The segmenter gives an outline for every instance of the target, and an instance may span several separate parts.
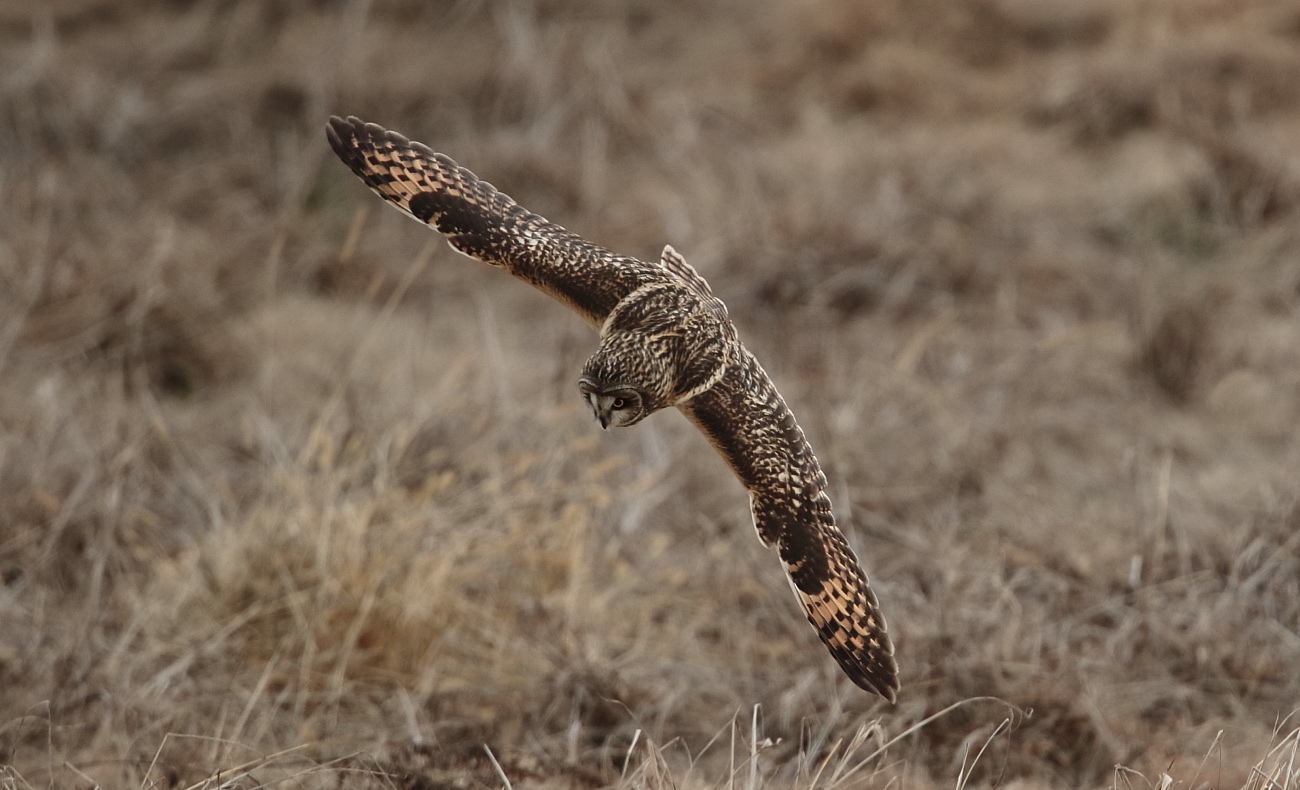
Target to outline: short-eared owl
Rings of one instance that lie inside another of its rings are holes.
[[[808,619],[839,664],[856,685],[894,701],[898,685],[893,648],[875,597],[857,559],[834,520],[822,470],[794,416],[756,359],[739,341],[727,310],[704,279],[670,246],[655,263],[618,255],[530,212],[447,157],[398,134],[353,118],[331,117],[326,133],[333,150],[372,190],[400,210],[442,233],[456,250],[501,268],[570,306],[599,331],[600,344],[583,369],[577,387],[603,427],[633,425],[654,412],[673,405],[688,417],[717,448],[749,493],[753,519],[762,543],[777,549]]]

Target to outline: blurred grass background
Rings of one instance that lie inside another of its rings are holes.
[[[1294,787],[1300,683],[1300,160],[1300,2],[1205,0],[823,0],[419,2],[415,0],[14,0],[0,6],[0,756],[6,787],[287,786],[464,788],[501,785],[484,744],[517,786],[748,787],[1141,786],[1167,775],[1190,787]],[[895,708],[854,689],[815,641],[770,554],[755,541],[743,492],[701,437],[672,412],[623,433],[596,430],[576,393],[576,374],[595,340],[575,316],[519,283],[451,253],[434,235],[381,206],[329,152],[322,131],[328,113],[356,114],[443,150],[535,211],[620,252],[651,257],[670,241],[709,279],[804,424],[830,478],[838,516],[873,579],[897,641],[904,689]],[[876,751],[944,707],[980,696],[1009,702],[971,701]]]

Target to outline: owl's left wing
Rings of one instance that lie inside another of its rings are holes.
[[[615,254],[531,212],[448,157],[390,130],[353,118],[330,117],[326,132],[331,148],[367,186],[398,209],[442,233],[457,251],[504,269],[568,305],[597,327],[620,300],[644,284],[663,281],[669,276],[664,266]]]
[[[735,472],[749,493],[754,522],[763,544],[777,547],[793,588],[817,634],[852,682],[893,702],[899,687],[893,646],[875,596],[854,553],[835,522],[826,489],[826,479],[799,425],[764,370],[747,350],[741,346],[721,379],[709,389],[677,406],[703,432]]]

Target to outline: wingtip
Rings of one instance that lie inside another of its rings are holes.
[[[851,647],[827,639],[820,628],[819,633],[839,666],[854,684],[865,691],[876,694],[895,705],[900,686],[893,644],[883,626],[883,618],[879,618],[879,629],[873,632],[870,639],[859,640]]]
[[[887,684],[882,684],[875,687],[875,691],[892,705],[896,705],[899,689],[899,684],[896,676],[890,678]]]
[[[333,150],[341,157],[345,157],[349,147],[346,142],[356,138],[355,126],[352,122],[358,120],[351,116],[345,119],[335,115],[331,115],[328,120],[325,129],[328,142]]]
[[[883,668],[878,674],[873,686],[873,690],[888,701],[891,705],[896,704],[900,686],[898,675],[898,668],[893,655],[891,644],[890,650]]]
[[[357,147],[357,141],[383,141],[399,147],[413,149],[427,156],[440,156],[434,150],[425,144],[413,141],[401,134],[377,124],[364,121],[358,117],[350,115],[345,117],[330,115],[326,125],[327,139],[333,149],[341,156],[345,156],[347,152]]]
[[[334,135],[346,134],[350,129],[349,119],[346,120],[342,117],[335,115],[330,115],[327,122],[326,127],[327,134],[336,134]]]
[[[878,669],[870,673],[862,671],[847,673],[855,685],[870,693],[876,694],[885,699],[891,704],[897,704],[897,698],[900,687],[897,675],[897,669],[891,662],[890,666]]]

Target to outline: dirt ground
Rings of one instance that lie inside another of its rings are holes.
[[[11,0],[0,5],[0,787],[38,787],[655,788],[1117,787],[1296,788],[1300,770],[1300,3],[1239,0],[603,0],[199,0]],[[756,541],[743,490],[693,427],[671,410],[626,431],[600,432],[577,393],[577,373],[596,339],[575,315],[507,276],[455,254],[434,234],[383,206],[330,153],[322,129],[329,113],[358,115],[433,145],[539,213],[619,252],[651,258],[670,242],[707,278],[799,417],[828,474],[837,516],[870,575],[896,640],[903,689],[895,706],[854,688],[807,627],[774,555]]]

